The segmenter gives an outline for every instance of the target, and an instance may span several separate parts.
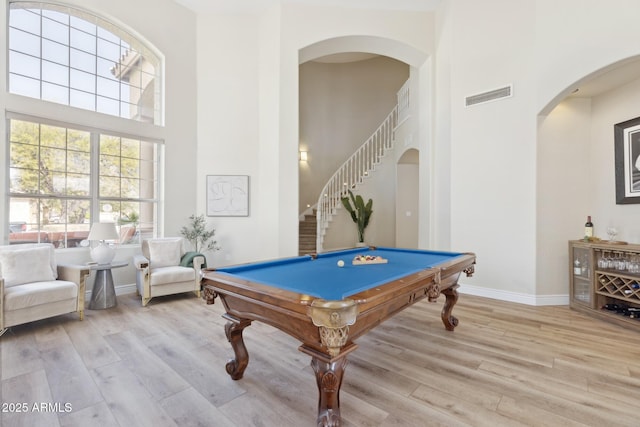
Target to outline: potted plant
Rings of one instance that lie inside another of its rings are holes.
[[[121,215],[118,220],[118,224],[120,227],[120,243],[123,244],[132,243],[137,241],[137,227],[139,223],[139,217],[138,212],[132,211],[128,213]]]
[[[364,244],[364,232],[369,223],[372,212],[372,198],[365,204],[363,199],[360,195],[354,196],[351,190],[348,189],[349,197],[345,196],[340,199],[342,203],[351,216],[352,220],[357,224],[359,243]],[[353,206],[350,204],[353,203]]]
[[[180,232],[182,236],[186,238],[192,245],[195,252],[214,251],[220,250],[221,248],[214,239],[215,233],[215,228],[208,229],[204,215],[194,215],[189,216],[190,223],[186,226],[183,226]]]

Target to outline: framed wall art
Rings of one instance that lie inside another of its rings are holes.
[[[616,204],[629,204],[640,203],[640,117],[623,122],[614,125],[615,153],[616,200]]]
[[[207,216],[249,216],[249,176],[243,175],[207,175],[206,190]]]

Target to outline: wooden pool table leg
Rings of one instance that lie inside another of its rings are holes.
[[[458,324],[458,319],[451,314],[454,306],[458,299],[458,294],[457,289],[459,286],[457,283],[447,288],[441,292],[447,297],[441,313],[441,317],[444,324],[446,330],[453,331]]]
[[[344,356],[330,361],[322,360],[316,357],[312,357],[311,365],[315,373],[319,392],[319,398],[317,422],[317,427],[336,427],[341,426],[340,404],[339,399],[339,393],[345,368],[347,364],[347,358],[345,354]]]
[[[242,334],[244,329],[250,325],[252,321],[245,319],[237,318],[228,314],[222,316],[228,320],[225,326],[225,333],[235,353],[235,358],[228,361],[226,365],[226,370],[233,380],[238,380],[242,378],[249,361],[249,356],[246,347],[244,343]]]

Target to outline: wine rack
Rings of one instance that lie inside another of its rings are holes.
[[[623,276],[616,273],[607,273],[599,271],[596,272],[597,280],[597,293],[604,296],[612,297],[632,303],[640,303],[640,277],[635,277]]]
[[[569,241],[570,279],[570,308],[607,320],[627,326],[632,325],[640,329],[640,245],[622,244],[620,242],[610,243],[604,241],[596,242],[586,242],[580,241]]]

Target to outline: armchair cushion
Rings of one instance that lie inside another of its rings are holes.
[[[10,287],[27,283],[52,281],[56,279],[55,268],[55,259],[52,260],[53,256],[52,251],[53,246],[48,245],[0,251],[0,264],[2,276],[5,281],[5,287]]]
[[[194,281],[196,276],[194,268],[183,267],[179,266],[172,266],[156,269],[151,268],[150,283],[151,286],[161,285],[171,283],[176,283],[190,281]]]
[[[4,309],[8,311],[17,310],[29,307],[34,307],[39,305],[57,302],[76,298],[78,293],[78,286],[72,281],[52,280],[50,281],[40,281],[32,283],[23,284],[22,286],[15,286],[5,289],[5,294]]]
[[[175,266],[179,265],[182,253],[182,243],[181,239],[154,239],[149,241],[148,240],[149,258],[151,268],[158,268],[162,267]]]

